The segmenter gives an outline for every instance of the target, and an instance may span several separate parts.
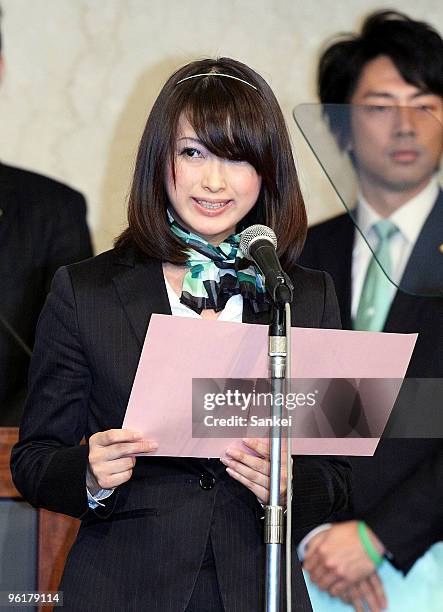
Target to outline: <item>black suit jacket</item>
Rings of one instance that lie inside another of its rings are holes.
[[[85,200],[81,194],[60,183],[46,177],[27,171],[0,164],[0,315],[27,345],[32,348],[36,324],[54,273],[59,266],[81,260],[93,255],[85,216],[86,212]],[[0,320],[0,426],[18,426],[26,392],[26,385],[29,357]]]
[[[396,565],[406,572],[433,542],[443,539],[442,507],[443,501],[442,442],[438,439],[386,439],[381,441],[373,458],[351,458],[353,473],[352,513],[347,518],[364,518],[394,555]],[[443,352],[440,347],[443,336],[443,298],[417,297],[397,290],[383,331],[399,333],[420,333],[407,373],[408,378],[443,378]],[[351,329],[351,268],[355,228],[349,215],[345,214],[310,228],[300,262],[304,265],[326,270],[334,280],[344,328]],[[434,288],[443,287],[443,255],[439,247],[442,242],[443,214],[443,195],[441,192],[424,226],[406,267],[401,285],[416,286],[420,279],[429,279],[421,287],[425,293],[431,284]],[[427,404],[428,389],[424,389],[423,401],[408,406],[402,401],[397,402],[388,425],[389,429],[405,408],[417,414],[433,413]],[[441,382],[437,387],[440,394],[438,401],[442,403]]]
[[[93,259],[58,271],[38,325],[36,346],[30,374],[31,385],[19,441],[12,454],[12,470],[16,486],[30,503],[84,519],[69,557],[61,586],[66,610],[137,612],[141,611],[178,612],[186,609],[210,535],[212,542],[221,594],[227,612],[255,612],[263,607],[264,546],[262,542],[262,510],[253,493],[229,477],[220,461],[176,458],[138,458],[131,480],[117,489],[104,509],[88,510],[85,486],[88,447],[79,445],[81,439],[101,430],[121,427],[151,313],[171,314],[160,261],[147,259],[140,260],[130,251],[120,256],[112,250]],[[333,512],[346,508],[348,496],[349,466],[345,459],[324,457],[296,457],[295,464],[294,524],[305,530],[326,520]],[[291,275],[296,289],[292,324],[310,327],[336,327],[340,319],[331,281],[325,274],[296,267]],[[303,611],[311,609],[298,561],[294,556],[294,606]],[[267,323],[268,313],[256,315],[245,307],[244,322]],[[215,485],[206,491],[199,484],[201,476],[215,478]]]

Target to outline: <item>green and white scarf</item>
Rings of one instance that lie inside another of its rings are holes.
[[[199,236],[182,227],[173,216],[173,212],[168,209],[167,213],[171,231],[187,245],[188,260],[185,265],[189,268],[184,278],[180,302],[200,314],[203,309],[212,309],[218,312],[224,309],[227,302],[233,295],[241,294],[244,300],[248,301],[255,313],[269,310],[269,303],[262,277],[251,262],[245,259],[243,253],[239,248],[240,234],[234,234],[215,247]]]

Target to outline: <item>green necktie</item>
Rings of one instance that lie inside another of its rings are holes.
[[[368,266],[354,324],[354,330],[382,331],[389,310],[392,287],[390,280],[392,269],[390,253],[390,239],[398,231],[398,227],[388,219],[382,219],[372,226],[378,237],[378,243],[374,254]]]

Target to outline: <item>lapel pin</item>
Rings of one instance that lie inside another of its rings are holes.
[[[443,255],[443,243],[439,245],[439,249],[440,253],[442,253]]]

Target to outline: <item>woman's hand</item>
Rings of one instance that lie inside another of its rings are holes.
[[[113,489],[130,479],[136,460],[135,454],[152,452],[158,448],[158,444],[154,441],[144,440],[142,432],[126,429],[112,429],[92,435],[89,440],[89,460],[86,479],[87,488],[93,497],[101,489]]]
[[[221,458],[222,463],[227,466],[227,471],[229,475],[237,480],[253,492],[261,503],[266,504],[269,502],[270,487],[270,455],[269,440],[264,438],[255,438],[251,439],[243,439],[243,443],[255,452],[258,456],[251,455],[237,448],[231,447],[226,450],[226,457]],[[286,464],[287,458],[286,447],[282,440],[280,495],[281,493],[280,504],[286,506],[287,474],[287,469]]]

